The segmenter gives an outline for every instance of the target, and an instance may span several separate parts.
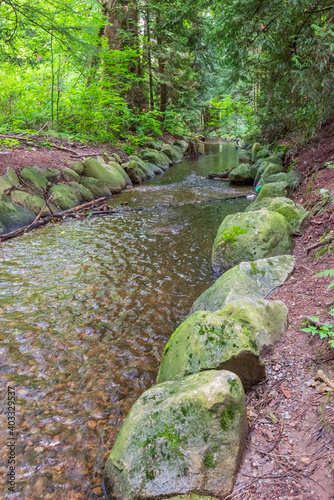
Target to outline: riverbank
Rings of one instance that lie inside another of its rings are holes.
[[[333,246],[319,246],[309,249],[321,242],[321,238],[334,231],[334,206],[333,199],[326,200],[320,189],[326,189],[332,194],[334,189],[334,170],[325,166],[327,162],[334,162],[334,152],[332,146],[333,124],[324,128],[315,139],[291,155],[290,159],[296,162],[296,170],[306,177],[291,198],[311,212],[310,224],[302,235],[295,238],[295,251],[296,266],[290,278],[273,296],[272,300],[282,300],[289,308],[289,328],[270,356],[263,356],[268,369],[268,379],[247,394],[247,403],[250,428],[245,455],[234,490],[229,499],[272,499],[328,500],[333,498],[334,488],[333,463],[334,427],[334,415],[333,392],[325,391],[315,379],[318,370],[323,370],[332,381],[334,377],[333,361],[334,353],[327,340],[301,331],[303,318],[307,316],[317,316],[323,322],[332,320],[328,313],[329,304],[333,302],[333,291],[328,289],[331,278],[314,278],[315,274],[334,267]]]
[[[175,139],[169,138],[167,143],[159,140],[149,142],[147,147],[139,152],[140,156],[131,155],[127,158],[121,157],[116,153],[101,152],[101,156],[94,154],[94,158],[73,152],[77,155],[76,161],[68,162],[66,167],[47,167],[43,161],[43,154],[38,166],[29,166],[21,168],[7,166],[5,175],[0,176],[0,242],[16,236],[40,226],[72,215],[80,211],[82,217],[85,211],[90,215],[90,207],[106,200],[126,189],[165,172],[172,165],[180,162],[188,149],[190,154],[194,152],[194,144],[181,139]],[[62,145],[57,148],[67,149],[67,154],[72,151]]]

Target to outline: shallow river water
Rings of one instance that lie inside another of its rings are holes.
[[[111,200],[109,205],[116,207],[127,201],[126,208],[166,206],[147,211],[101,217],[50,225],[0,246],[0,378],[3,407],[0,418],[0,458],[1,498],[66,500],[102,498],[101,479],[104,464],[126,415],[141,393],[154,384],[163,348],[173,332],[186,316],[194,300],[215,281],[210,265],[211,249],[216,230],[225,215],[244,209],[249,202],[244,199],[206,203],[197,203],[218,198],[239,196],[249,192],[248,188],[232,188],[228,183],[204,178],[210,172],[219,172],[237,163],[235,146],[224,144],[206,146],[206,155],[194,160],[186,160],[140,186],[124,192]],[[8,432],[5,403],[8,384],[16,389],[16,494],[8,495]]]

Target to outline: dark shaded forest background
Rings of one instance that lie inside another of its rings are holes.
[[[129,151],[144,144],[146,140],[164,133],[218,135],[227,137],[260,139],[272,142],[291,132],[304,139],[311,137],[320,125],[332,118],[334,105],[333,98],[334,5],[330,1],[276,0],[270,2],[237,0],[207,2],[203,0],[180,1],[176,0],[73,0],[3,0],[0,4],[1,11],[0,28],[0,133],[43,130],[49,134],[84,141],[126,143]]]

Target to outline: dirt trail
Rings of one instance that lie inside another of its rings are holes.
[[[247,401],[250,431],[243,463],[231,499],[302,500],[334,500],[334,393],[320,393],[311,385],[318,370],[323,370],[333,381],[334,377],[334,349],[329,346],[327,341],[300,331],[303,316],[318,316],[321,321],[330,320],[328,303],[334,299],[334,291],[327,288],[332,278],[314,278],[315,274],[326,269],[334,268],[334,245],[330,251],[315,259],[315,255],[322,247],[307,252],[308,247],[318,242],[321,236],[334,231],[334,204],[327,204],[324,209],[312,214],[309,226],[303,235],[295,239],[296,268],[288,280],[271,299],[284,301],[289,309],[289,327],[286,334],[270,355],[265,356],[267,371],[267,380],[247,394]],[[324,168],[325,162],[334,161],[333,133],[334,125],[326,127],[317,138],[300,151],[297,157],[297,169],[306,176],[303,183],[294,196],[294,200],[313,210],[323,197],[316,190],[324,189],[334,192],[334,169]]]

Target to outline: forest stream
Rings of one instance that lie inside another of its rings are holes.
[[[186,160],[140,186],[125,191],[110,200],[109,206],[127,208],[166,206],[155,210],[99,217],[50,225],[2,245],[0,263],[1,356],[4,362],[0,368],[0,378],[3,389],[9,384],[16,388],[17,401],[16,414],[16,475],[17,492],[9,498],[28,499],[89,499],[102,498],[101,479],[104,464],[127,413],[141,394],[154,384],[163,349],[170,336],[188,313],[193,301],[217,279],[210,266],[211,250],[216,231],[225,215],[242,210],[250,203],[246,198],[208,203],[197,203],[219,198],[239,196],[249,193],[249,188],[232,187],[226,182],[206,179],[209,172],[219,172],[237,164],[237,151],[234,144],[206,144],[206,154],[195,160]],[[1,455],[3,478],[6,474],[8,433],[5,413],[2,413]]]

